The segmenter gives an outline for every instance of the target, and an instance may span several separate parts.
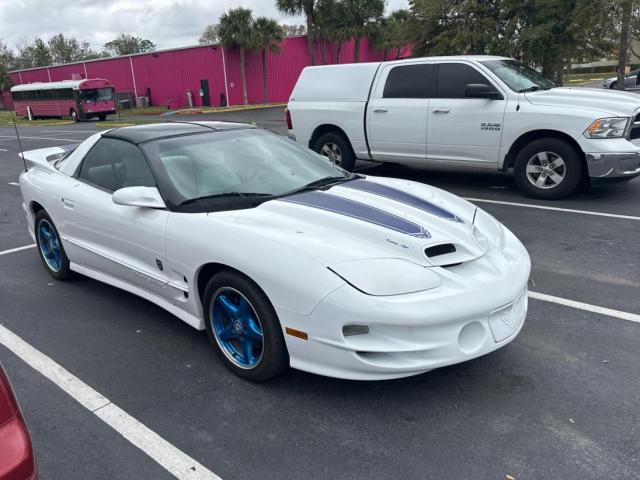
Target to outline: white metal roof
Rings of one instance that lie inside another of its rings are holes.
[[[84,78],[80,80],[69,80],[54,82],[37,82],[25,84],[18,85],[11,87],[11,92],[24,91],[36,90],[40,89],[43,90],[56,89],[67,88],[78,89],[82,83],[86,81]]]

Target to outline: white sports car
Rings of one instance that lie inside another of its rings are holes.
[[[286,138],[249,125],[215,122],[180,122],[118,128],[91,136],[76,148],[56,147],[24,152],[27,169],[20,177],[24,213],[44,266],[55,279],[64,280],[74,271],[123,289],[154,302],[197,329],[205,329],[225,364],[240,377],[263,382],[290,367],[333,377],[368,380],[404,377],[474,358],[500,348],[514,339],[525,321],[530,260],[524,247],[509,230],[476,206],[441,190],[412,181],[351,174]]]

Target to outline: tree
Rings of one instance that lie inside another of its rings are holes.
[[[243,98],[244,105],[248,104],[245,65],[245,49],[254,49],[255,41],[253,27],[252,10],[241,7],[237,7],[226,12],[219,18],[219,33],[220,41],[225,48],[238,48],[240,55],[240,69]]]
[[[339,14],[339,6],[336,0],[318,0],[316,8],[315,21],[315,37],[321,41],[321,60],[323,65],[327,65],[327,42],[332,41],[338,41],[341,35],[337,32],[341,29],[343,19]]]
[[[260,51],[262,67],[263,81],[263,103],[268,103],[267,76],[267,70],[266,53],[267,49],[273,53],[280,53],[280,43],[283,38],[283,29],[275,20],[264,17],[258,17],[253,24],[254,48]]]
[[[219,24],[211,24],[207,26],[199,39],[199,43],[202,44],[219,43]]]
[[[411,13],[407,10],[397,10],[392,12],[388,18],[381,18],[371,25],[370,32],[368,36],[377,50],[383,52],[383,57],[386,62],[391,50],[396,49],[395,59],[399,59],[403,47],[407,46],[410,42],[409,31],[410,31]]]
[[[31,43],[20,43],[18,46],[18,53],[15,67],[20,69],[49,66],[53,63],[51,54],[48,46],[41,38],[37,38]]]
[[[154,43],[147,39],[143,39],[133,35],[121,33],[117,38],[105,44],[104,46],[106,54],[118,56],[154,51],[156,47]]]
[[[288,37],[295,36],[305,35],[307,30],[305,25],[295,25],[283,24],[281,25],[284,37]]]
[[[621,0],[619,5],[620,23],[620,31],[618,49],[617,77],[616,88],[619,90],[625,90],[624,80],[626,65],[628,61],[628,55],[633,33],[632,28],[632,16],[636,2],[632,0]]]
[[[354,63],[359,63],[360,45],[361,38],[370,33],[370,24],[383,15],[385,5],[384,0],[340,0],[339,4],[343,7],[341,12],[344,16],[343,28],[348,37],[354,39],[354,55],[353,59]]]
[[[89,42],[79,42],[73,37],[66,37],[61,33],[60,33],[50,38],[47,43],[53,64],[61,64],[85,60],[91,58],[95,58],[99,55],[91,49]]]
[[[292,15],[299,15],[304,14],[306,18],[307,41],[311,65],[315,65],[315,43],[314,38],[315,30],[316,0],[276,0],[276,5],[279,11],[285,14]]]
[[[13,84],[12,79],[8,72],[13,68],[15,61],[15,57],[13,53],[0,38],[0,92],[10,89]]]

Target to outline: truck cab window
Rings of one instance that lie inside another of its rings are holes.
[[[405,65],[393,67],[390,71],[387,77],[383,93],[383,98],[429,98],[431,91],[433,64],[418,64],[414,65]]]
[[[437,87],[437,92],[436,96],[439,98],[466,98],[466,86],[469,84],[487,84],[493,91],[495,88],[488,79],[477,70],[469,65],[461,63],[443,63],[438,66]]]

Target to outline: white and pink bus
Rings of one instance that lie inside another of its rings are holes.
[[[30,108],[32,117],[54,117],[69,116],[76,121],[94,118],[105,120],[107,115],[115,113],[116,109],[115,87],[106,79],[85,79],[83,80],[71,80],[47,83],[34,83],[18,85],[11,88],[11,93],[15,110],[18,115],[27,116]]]

